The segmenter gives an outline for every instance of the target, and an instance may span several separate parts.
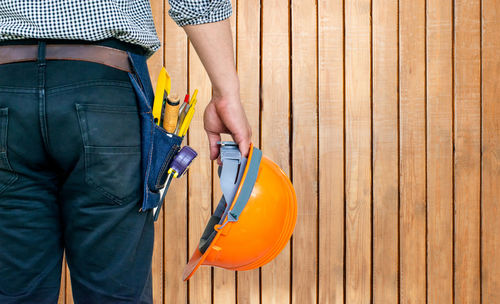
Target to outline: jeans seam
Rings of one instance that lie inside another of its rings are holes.
[[[12,176],[6,181],[4,183],[0,188],[0,193],[2,193],[9,187],[18,180],[18,174],[13,170],[8,159],[7,155],[7,151],[8,147],[7,148],[8,125],[8,107],[3,107],[5,108],[0,108],[0,157],[0,161],[4,163],[5,168]]]
[[[150,111],[144,112],[147,113],[152,113],[152,110],[147,101],[147,97],[145,93],[139,88],[135,89],[134,88],[134,92],[139,96],[136,96],[140,99],[141,97],[144,101],[144,103]],[[133,86],[139,86],[139,83],[137,79],[131,74],[130,78]]]
[[[39,120],[41,132],[42,137],[44,145],[47,150],[49,149],[49,143],[47,123],[46,110],[46,96],[45,91],[46,81],[45,77],[46,77],[45,45],[46,43],[40,40],[38,48],[38,60],[37,58],[38,66],[38,88],[39,110]]]
[[[0,152],[7,151],[7,141],[8,121],[8,107],[4,107],[0,109]]]
[[[11,93],[28,94],[38,93],[38,88],[26,88],[14,87],[0,86],[0,93]]]
[[[17,173],[14,171],[13,170],[8,160],[6,151],[2,151],[1,153],[0,151],[0,157],[3,158],[3,162],[4,161],[7,168],[6,168],[12,175],[0,188],[0,193],[2,193],[9,187],[17,181],[19,177]]]
[[[86,119],[85,115],[81,115],[81,114],[80,110],[81,106],[80,104],[75,104],[76,112],[80,129],[83,145],[85,146],[89,145],[88,134],[87,132]]]

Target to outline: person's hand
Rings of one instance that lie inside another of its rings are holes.
[[[217,159],[219,165],[221,165],[220,157],[219,159],[220,147],[216,142],[221,140],[221,133],[231,134],[233,139],[238,145],[240,151],[244,157],[248,157],[249,148],[251,140],[251,129],[249,124],[238,94],[234,94],[233,96],[219,96],[215,93],[210,103],[206,106],[204,114],[204,127],[209,140],[210,158],[212,160]]]

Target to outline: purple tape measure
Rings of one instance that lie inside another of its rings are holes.
[[[180,177],[185,174],[185,173],[194,159],[196,158],[197,154],[192,148],[188,146],[184,146],[173,159],[171,166],[168,171],[169,175],[173,173],[173,177],[177,177],[176,178]]]
[[[188,146],[184,146],[175,156],[168,171],[168,175],[165,188],[158,207],[154,211],[154,221],[158,220],[159,212],[160,210],[171,182],[172,178],[179,178],[184,175],[192,162],[197,156],[197,153],[192,148]]]

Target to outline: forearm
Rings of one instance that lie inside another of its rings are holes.
[[[195,49],[209,76],[213,87],[213,93],[215,98],[226,97],[238,97],[234,100],[239,100],[239,82],[234,61],[234,56],[232,36],[229,20],[227,19],[222,21],[197,25],[187,25],[183,27]]]
[[[204,116],[204,126],[209,140],[210,150],[210,159],[216,159],[219,154],[219,147],[217,142],[221,140],[220,134],[225,133],[229,133],[238,145],[243,156],[247,156],[250,144],[251,136],[251,130],[240,99],[239,82],[234,61],[234,55],[231,28],[228,19],[222,21],[197,25],[187,25],[183,27],[191,41],[209,76],[212,83],[213,91],[213,95],[211,101],[205,109]]]

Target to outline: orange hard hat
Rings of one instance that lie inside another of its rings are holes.
[[[231,270],[248,270],[260,267],[274,259],[286,245],[292,234],[295,226],[297,214],[297,203],[294,189],[290,181],[283,171],[275,163],[264,156],[260,150],[251,145],[248,158],[242,157],[236,144],[232,142],[221,142],[221,160],[223,165],[219,169],[220,184],[223,194],[217,207],[206,227],[199,244],[184,270],[183,279],[188,280],[201,265],[215,266]]]

